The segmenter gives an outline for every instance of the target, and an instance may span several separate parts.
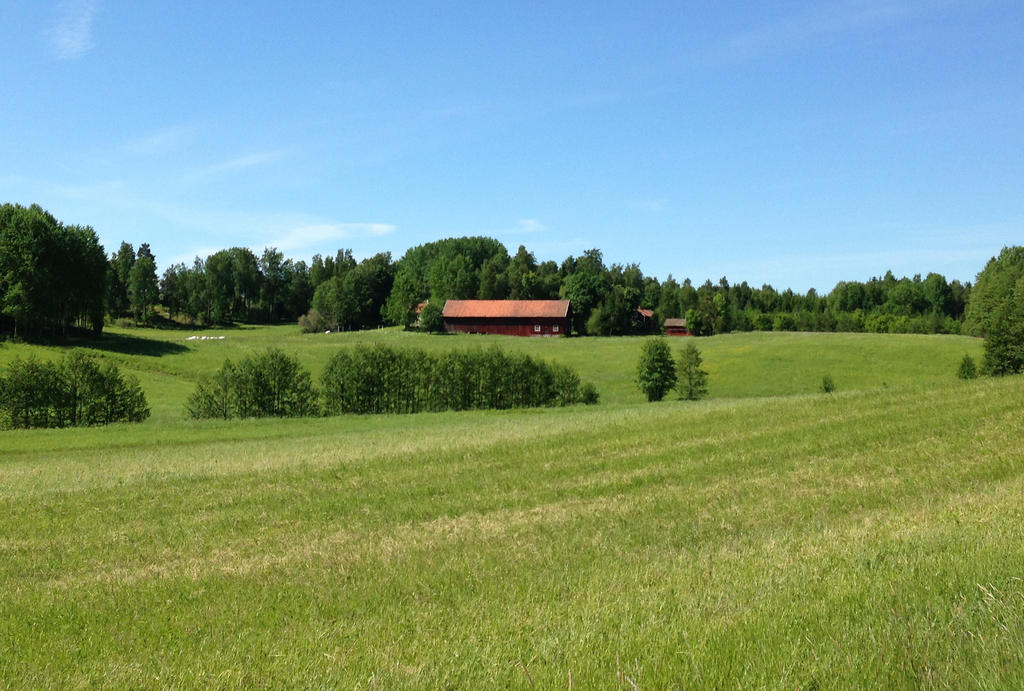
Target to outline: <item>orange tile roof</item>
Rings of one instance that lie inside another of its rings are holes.
[[[567,316],[570,302],[566,300],[447,300],[443,309],[443,318],[563,318]]]

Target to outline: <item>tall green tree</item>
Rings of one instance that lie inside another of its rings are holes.
[[[978,276],[967,301],[963,329],[964,333],[975,336],[985,336],[992,325],[993,321],[1005,302],[1012,294],[1019,280],[1024,274],[1024,246],[1004,247],[999,255],[990,259]]]
[[[682,399],[689,400],[697,400],[707,395],[708,391],[707,381],[708,373],[702,369],[702,357],[697,347],[693,343],[689,343],[682,349],[678,362],[678,381],[677,388]]]
[[[137,321],[144,323],[150,323],[153,315],[153,309],[159,298],[159,289],[155,259],[147,243],[143,243],[139,248],[136,259],[129,272],[128,293],[132,314]]]
[[[988,320],[988,326],[984,344],[984,368],[986,372],[996,375],[1016,374],[1024,371],[1024,275],[1017,282],[1014,289],[996,308]]]
[[[647,397],[650,402],[662,400],[666,394],[676,386],[677,378],[675,363],[667,342],[662,338],[652,338],[644,341],[636,372],[636,382],[638,387]]]
[[[107,274],[107,264],[105,253],[92,228],[87,226],[65,225],[37,205],[26,207],[4,203],[0,208],[0,329],[9,329],[20,335],[49,334],[63,336],[73,327],[91,328],[96,334],[102,330]]]
[[[134,248],[130,243],[122,242],[117,252],[110,257],[108,287],[108,311],[114,317],[124,317],[129,315],[131,309],[128,292],[131,269],[136,260],[136,253]]]

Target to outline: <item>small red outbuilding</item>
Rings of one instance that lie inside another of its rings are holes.
[[[442,312],[445,330],[449,332],[493,334],[524,336],[569,336],[571,325],[571,308],[569,300],[447,300]]]
[[[671,336],[690,336],[692,335],[689,329],[688,330],[687,320],[683,318],[668,318],[664,320],[664,326],[665,334]]]

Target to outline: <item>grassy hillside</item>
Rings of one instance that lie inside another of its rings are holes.
[[[214,373],[226,358],[238,358],[247,353],[273,345],[297,356],[317,380],[328,360],[338,349],[358,343],[384,343],[398,347],[411,346],[433,350],[494,345],[569,364],[586,380],[595,383],[605,404],[639,403],[645,399],[633,383],[642,337],[608,338],[530,339],[513,337],[458,335],[431,336],[397,329],[331,334],[303,334],[292,325],[273,327],[245,327],[197,332],[136,329],[111,329],[100,342],[82,341],[81,346],[115,360],[139,376],[154,410],[150,425],[183,418],[185,400],[200,376]],[[716,398],[790,395],[817,391],[824,373],[831,374],[840,392],[880,387],[927,386],[949,382],[965,352],[981,358],[981,340],[966,337],[903,335],[775,333],[747,333],[695,339],[710,375],[710,396]],[[33,352],[42,357],[57,356],[62,349],[8,343],[0,346],[0,363]],[[676,354],[687,340],[669,339]],[[209,340],[186,340],[199,334]]]
[[[1024,682],[1024,423],[1024,380],[1009,378],[918,389],[887,389],[775,399],[624,405],[534,411],[167,425],[17,432],[0,434],[0,686],[232,686],[455,687],[577,688],[697,686],[1018,686]]]
[[[1021,686],[1024,679],[1024,378],[959,382],[953,372],[965,351],[979,356],[980,341],[965,338],[836,334],[743,334],[697,340],[711,375],[711,401],[642,403],[631,382],[641,339],[532,339],[424,336],[397,331],[303,336],[293,326],[202,332],[224,340],[186,341],[191,332],[118,331],[90,347],[137,373],[154,406],[154,417],[140,426],[0,432],[0,686],[253,686],[603,688],[896,686]],[[602,390],[602,406],[559,409],[230,422],[184,420],[182,406],[197,377],[244,353],[274,344],[296,354],[316,375],[339,346],[370,340],[435,348],[498,344],[570,363]],[[61,349],[0,343],[0,363],[20,355],[57,356]],[[839,386],[835,395],[812,394],[827,372]]]

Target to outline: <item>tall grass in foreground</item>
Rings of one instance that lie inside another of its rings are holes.
[[[272,686],[568,688],[669,687],[1019,687],[1024,680],[1024,380],[954,381],[946,387],[799,396],[785,399],[382,417],[191,424],[16,432],[0,436],[0,686]]]

